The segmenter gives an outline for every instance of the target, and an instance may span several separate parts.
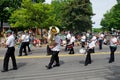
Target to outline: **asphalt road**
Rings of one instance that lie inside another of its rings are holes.
[[[32,48],[32,54],[30,54],[27,56],[17,57],[19,49],[17,47],[16,50],[16,56],[18,68],[18,70],[11,70],[7,72],[4,73],[0,72],[0,80],[120,80],[120,47],[118,47],[118,48],[115,55],[115,62],[110,64],[108,63],[109,57],[109,48],[108,46],[104,46],[103,50],[99,50],[97,46],[96,48],[95,53],[92,54],[92,64],[87,65],[89,66],[84,66],[85,54],[79,54],[79,47],[75,47],[75,54],[73,55],[66,54],[69,52],[64,52],[64,48],[62,46],[62,50],[59,55],[60,57],[60,62],[61,66],[59,67],[55,67],[49,70],[46,69],[45,66],[46,65],[49,63],[50,57],[51,56],[46,56],[46,48],[44,47],[36,48]],[[0,48],[0,69],[2,70],[3,61],[3,57],[5,53],[6,49],[2,48]],[[10,59],[9,65],[9,69],[13,68],[12,67],[12,63]]]

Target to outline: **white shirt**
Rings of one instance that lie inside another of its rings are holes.
[[[89,37],[90,35],[91,34],[87,33],[86,36]]]
[[[117,42],[117,38],[115,37],[114,37],[110,39],[110,46],[117,46],[117,44],[114,44]]]
[[[99,40],[103,40],[104,36],[105,35],[101,34],[100,33]]]
[[[58,35],[54,37],[55,41],[57,44],[54,48],[50,49],[53,51],[60,51],[60,42],[61,44],[60,35],[59,37]]]
[[[6,45],[8,45],[8,47],[14,47],[15,45],[15,37],[12,35],[11,35],[7,38]]]
[[[95,41],[93,41],[88,44],[89,49],[91,49],[95,47]]]
[[[94,35],[91,40],[94,41],[95,41],[96,44],[97,39],[96,35],[95,37]]]
[[[66,37],[68,39],[72,38],[71,37],[70,33],[68,33]]]
[[[72,36],[70,40],[70,43],[76,42],[74,41],[76,40],[74,36]]]
[[[86,36],[82,36],[81,39],[82,42],[85,42],[86,38]]]
[[[27,37],[24,33],[21,38],[22,40],[22,42],[27,42],[27,38],[25,37]]]
[[[29,34],[28,36],[27,34],[25,39],[27,43],[28,41],[29,43],[30,38]]]

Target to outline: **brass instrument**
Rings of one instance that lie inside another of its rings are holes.
[[[55,26],[51,26],[49,32],[48,36],[49,34],[49,39],[48,40],[49,46],[50,46],[54,47],[56,44],[54,37],[56,36],[54,35],[59,33],[59,29]]]

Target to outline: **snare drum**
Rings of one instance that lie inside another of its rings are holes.
[[[79,53],[81,54],[85,54],[86,53],[86,49],[85,48],[81,48],[80,50],[79,48]]]

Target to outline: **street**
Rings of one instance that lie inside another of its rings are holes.
[[[75,54],[71,55],[66,53],[68,53],[69,52],[64,52],[64,47],[62,47],[62,50],[59,55],[60,57],[60,67],[55,67],[49,70],[46,69],[45,65],[49,64],[50,56],[46,56],[46,47],[34,48],[33,46],[32,50],[32,54],[30,54],[27,56],[18,57],[18,48],[16,48],[16,56],[18,68],[18,70],[10,70],[7,72],[3,72],[5,73],[0,72],[0,80],[120,80],[120,47],[118,47],[118,48],[115,55],[115,62],[110,64],[108,63],[109,57],[109,48],[108,46],[104,46],[103,50],[99,50],[98,47],[95,50],[96,53],[93,53],[92,56],[92,64],[87,65],[89,66],[84,66],[85,54],[79,54],[79,47],[75,47]],[[0,69],[2,70],[3,61],[3,57],[6,49],[2,48],[0,50]],[[9,69],[13,68],[12,67],[12,64],[10,59],[9,65]]]

